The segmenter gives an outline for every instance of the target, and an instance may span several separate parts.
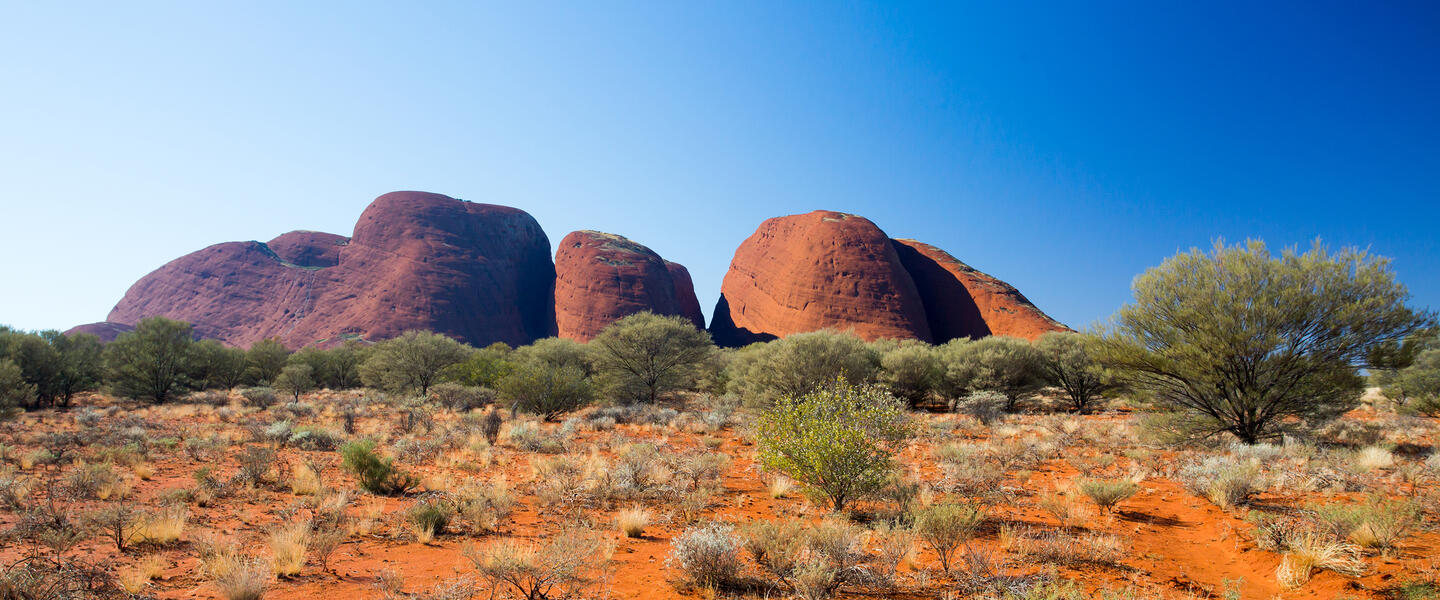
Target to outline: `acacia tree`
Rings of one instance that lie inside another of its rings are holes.
[[[271,385],[278,376],[288,361],[290,352],[278,338],[266,338],[254,343],[246,353],[247,373],[252,382],[261,385]]]
[[[613,393],[625,400],[644,400],[654,403],[661,394],[691,387],[696,381],[699,368],[709,360],[714,350],[709,334],[696,328],[688,319],[676,316],[660,316],[647,311],[630,315],[607,326],[591,343],[597,368]]]
[[[894,457],[912,435],[903,403],[881,388],[874,386],[857,386],[836,378],[832,383],[800,396],[786,396],[760,416],[758,432],[761,462],[768,468],[782,472],[816,490],[830,501],[835,511],[843,511],[848,502],[876,493],[887,484],[895,468]]]
[[[187,323],[152,316],[140,322],[133,331],[123,333],[105,347],[105,356],[114,390],[118,395],[161,403],[187,388],[192,370],[192,327]]]
[[[1351,248],[1332,253],[1318,242],[1303,255],[1292,248],[1274,257],[1260,241],[1229,247],[1218,241],[1210,253],[1195,249],[1170,258],[1135,279],[1134,302],[1121,308],[1098,347],[1101,362],[1114,368],[1138,389],[1149,393],[1160,406],[1174,412],[1185,435],[1206,437],[1228,431],[1247,444],[1275,436],[1289,419],[1312,424],[1328,421],[1356,406],[1364,386],[1358,369],[1370,367],[1378,349],[1397,346],[1408,336],[1434,322],[1432,315],[1406,307],[1408,293],[1390,269],[1388,260]]]
[[[1072,411],[1086,413],[1101,395],[1111,392],[1117,387],[1113,374],[1104,368],[1093,356],[1094,339],[1081,334],[1063,332],[1050,332],[1041,336],[1034,344],[1041,358],[1039,363],[1044,377],[1049,384],[1059,387],[1069,399]]]
[[[369,355],[360,367],[360,377],[367,386],[395,391],[416,390],[423,396],[428,394],[429,387],[438,381],[442,370],[465,359],[469,353],[468,347],[446,336],[428,331],[411,330],[403,333],[399,336],[379,343],[370,349]]]
[[[1020,400],[1031,396],[1046,384],[1042,377],[1040,353],[1025,339],[1001,336],[990,336],[977,341],[964,341],[954,340],[940,347],[939,351],[946,365],[946,387],[952,390],[963,390],[968,393],[991,391],[1004,395],[1006,400],[1004,409],[1012,413]]]

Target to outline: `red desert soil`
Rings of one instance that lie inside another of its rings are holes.
[[[1007,476],[1012,499],[989,510],[990,522],[1054,529],[1061,524],[1036,506],[1037,494],[1066,487],[1079,473],[1068,459],[1109,454],[1118,458],[1096,474],[1111,477],[1149,470],[1138,495],[1121,503],[1113,515],[1096,517],[1080,529],[1119,536],[1126,547],[1117,565],[1056,568],[1055,574],[1090,591],[1131,586],[1157,597],[1220,597],[1229,582],[1240,581],[1240,597],[1250,599],[1379,598],[1379,591],[1434,565],[1440,536],[1431,532],[1409,536],[1395,557],[1366,557],[1367,575],[1352,579],[1323,570],[1298,590],[1280,590],[1274,575],[1280,555],[1258,549],[1240,510],[1224,510],[1186,491],[1159,472],[1179,458],[1173,451],[1136,449],[1135,458],[1121,457],[1133,418],[1113,413],[1075,418],[1076,442],[1064,448],[1064,457]],[[312,559],[299,576],[274,582],[266,599],[379,598],[376,581],[385,570],[403,574],[407,592],[417,592],[445,580],[474,574],[461,548],[505,538],[538,539],[554,533],[562,519],[587,519],[614,542],[613,562],[599,588],[613,598],[648,599],[702,596],[676,589],[677,572],[665,564],[670,542],[687,524],[674,506],[646,503],[657,519],[640,539],[627,539],[615,531],[615,512],[630,505],[596,507],[587,502],[543,508],[531,490],[532,463],[553,457],[507,446],[503,443],[482,453],[464,449],[444,452],[429,465],[410,467],[436,486],[466,478],[504,478],[521,498],[521,505],[496,533],[475,538],[448,533],[427,544],[413,541],[398,520],[414,498],[385,498],[354,492],[350,515],[383,513],[372,533],[353,536],[336,552],[326,573]],[[356,490],[354,479],[340,470],[338,452],[285,450],[277,474],[280,484],[242,491],[203,508],[189,503],[190,521],[179,543],[121,553],[93,538],[76,550],[121,572],[151,553],[163,557],[167,566],[146,592],[160,598],[218,598],[217,588],[199,575],[196,541],[212,534],[239,541],[250,553],[265,555],[267,529],[290,519],[307,517],[309,510],[285,485],[289,463],[303,458],[322,466],[322,478],[330,489]],[[621,424],[606,430],[578,429],[567,447],[573,456],[613,460],[620,442],[650,442],[666,454],[707,451],[706,441],[730,460],[722,475],[723,489],[698,518],[741,522],[790,516],[819,518],[825,513],[795,492],[774,499],[741,425],[706,432],[697,419],[681,417],[674,426]],[[950,441],[981,442],[1032,435],[1057,418],[1024,414],[1005,424],[985,429],[958,415],[920,414],[922,437],[902,452],[903,468],[927,482],[937,478],[934,448]],[[207,435],[214,432],[245,439],[240,423],[264,413],[235,405],[228,408],[189,405],[134,409],[128,413],[169,435]],[[153,508],[167,491],[194,487],[193,473],[207,462],[190,460],[181,450],[155,451],[149,462],[155,473],[149,480],[134,480],[133,503]],[[10,460],[36,449],[41,432],[75,431],[74,413],[41,411],[4,426],[6,434],[22,443],[7,449]],[[890,597],[941,598],[945,584],[933,553],[920,545],[899,576],[903,590]],[[384,405],[372,405],[372,412],[357,421],[359,434],[394,435],[395,419]],[[328,423],[338,418],[330,403],[359,393],[322,393],[306,398],[321,410],[312,420]],[[986,525],[974,544],[1004,554],[999,526]],[[1338,497],[1312,493],[1294,497],[1261,496],[1260,504],[1299,506],[1310,500]],[[239,443],[213,463],[221,475],[236,471]],[[460,416],[443,411],[436,414],[437,428],[456,423]],[[0,531],[17,521],[15,511],[0,511]],[[13,544],[0,550],[7,562],[21,551]],[[110,400],[90,396],[82,404],[110,404]],[[1021,564],[1019,571],[1041,572],[1048,568]],[[552,423],[541,425],[549,433],[562,426]],[[229,411],[233,422],[222,422],[220,413]],[[40,477],[43,466],[23,472]],[[120,418],[109,415],[99,428]]]

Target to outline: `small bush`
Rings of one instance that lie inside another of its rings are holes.
[[[566,529],[545,543],[537,545],[509,539],[483,548],[467,545],[462,551],[482,577],[496,588],[509,589],[524,598],[565,598],[576,597],[593,582],[606,560],[607,542],[591,532],[575,529]]]
[[[645,528],[649,525],[651,518],[649,511],[639,507],[635,507],[621,511],[617,517],[617,523],[622,533],[631,538],[638,538],[643,537]]]
[[[419,484],[418,480],[413,476],[402,472],[394,466],[392,459],[383,459],[375,454],[375,443],[372,439],[347,443],[341,448],[342,468],[356,476],[362,489],[378,495],[403,495]]]
[[[1080,482],[1079,490],[1092,500],[1102,511],[1107,513],[1113,510],[1118,503],[1127,499],[1139,492],[1139,486],[1130,480],[1105,480],[1094,479]]]
[[[487,443],[491,446],[495,446],[498,440],[500,431],[504,421],[498,410],[492,407],[486,414],[481,426],[482,432]]]
[[[271,581],[271,574],[269,566],[262,560],[257,559],[238,560],[223,573],[215,576],[214,583],[226,600],[263,600]]]
[[[433,385],[430,389],[431,396],[443,406],[458,411],[467,411],[484,407],[494,402],[496,395],[494,391],[483,387],[462,385],[457,383],[444,382]]]
[[[1410,501],[1391,501],[1377,496],[1369,499],[1366,503],[1357,505],[1334,505],[1314,507],[1317,518],[1338,538],[1346,538],[1362,548],[1377,550],[1387,554],[1393,550],[1398,542],[1421,523],[1419,506]]]
[[[1250,498],[1262,488],[1259,468],[1251,464],[1242,464],[1228,457],[1208,457],[1202,461],[1189,464],[1182,468],[1177,476],[1183,486],[1192,493],[1208,500],[1222,508],[1231,508],[1248,503]]]
[[[512,512],[518,500],[503,479],[498,479],[487,484],[473,484],[465,486],[455,493],[456,517],[470,533],[477,534],[492,532],[497,529],[501,520],[507,518]]]
[[[255,486],[270,480],[270,475],[275,466],[276,454],[274,449],[263,446],[250,445],[246,447],[244,451],[238,458],[240,468],[236,476],[237,480],[245,486]]]
[[[914,516],[914,528],[917,535],[923,540],[937,553],[943,571],[949,572],[954,551],[961,545],[971,539],[984,518],[984,514],[970,506],[958,504],[936,504],[916,512]]]
[[[272,554],[271,567],[275,575],[282,577],[291,577],[299,574],[305,565],[305,558],[309,547],[311,526],[308,521],[299,521],[279,528],[271,532],[269,538],[269,546]]]
[[[970,416],[985,425],[990,425],[1000,420],[1004,415],[1008,400],[1006,396],[998,392],[981,390],[971,393],[964,397],[955,401],[953,407],[956,412]]]
[[[429,543],[434,537],[442,534],[456,514],[456,509],[451,503],[441,498],[428,498],[418,502],[407,511],[406,519],[417,539],[423,543]]]
[[[1120,538],[1112,535],[1097,533],[1074,534],[1060,531],[1035,532],[1027,528],[1002,531],[1002,543],[1008,549],[1020,556],[1044,563],[1068,566],[1080,566],[1089,564],[1104,565],[1114,564],[1123,556],[1124,548]]]
[[[689,528],[673,539],[667,564],[680,570],[689,584],[715,589],[731,585],[738,580],[741,564],[738,552],[741,546],[740,540],[735,536],[733,526],[722,523],[710,523]]]
[[[274,389],[267,387],[253,387],[241,390],[241,395],[248,405],[263,409],[272,406],[278,402],[278,395]]]

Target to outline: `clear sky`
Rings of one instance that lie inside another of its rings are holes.
[[[1086,326],[1128,301],[1132,277],[1180,249],[1255,236],[1279,247],[1323,239],[1388,255],[1419,306],[1440,307],[1440,3],[1280,2],[988,3],[984,6],[762,2],[370,3],[219,2],[0,2],[0,240],[0,322],[32,330],[101,320],[133,281],[167,261],[215,242],[269,238],[295,228],[348,234],[365,204],[386,191],[411,189],[524,208],[537,218],[554,244],[572,229],[596,229],[625,235],[690,268],[708,317],[733,250],[764,218],[825,208],[866,215],[893,237],[917,237],[1017,286],[1042,309],[1071,326]]]

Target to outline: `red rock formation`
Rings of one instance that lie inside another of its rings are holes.
[[[687,268],[678,263],[666,261],[666,265],[670,273],[675,285],[680,314],[686,317],[699,329],[705,329],[705,323],[703,313],[694,290],[693,280]]]
[[[920,295],[886,234],[866,218],[830,211],[815,211],[811,213],[768,219],[738,248],[723,281],[720,300],[710,327],[718,344],[735,345],[827,328],[853,332],[864,339],[913,338],[929,341],[931,337]]]
[[[328,234],[285,234],[276,239],[278,250],[257,242],[222,243],[174,260],[134,284],[107,320],[131,325],[146,317],[158,315],[193,323],[199,335],[242,346],[276,335],[293,348],[313,343],[330,344],[346,338],[383,339],[410,329],[430,329],[476,345],[500,341],[519,345],[554,334],[552,291],[554,272],[546,236],[531,216],[515,208],[466,202],[424,192],[395,192],[379,197],[364,211],[348,244],[335,245],[345,238]]]
[[[699,312],[688,273],[683,266],[665,261],[649,248],[618,235],[592,231],[578,231],[568,234],[559,245],[555,260],[555,316],[559,336],[582,341],[590,340],[609,324],[625,316],[646,310],[663,315],[681,315],[694,321]],[[687,297],[694,305],[692,312],[686,304]],[[676,277],[677,272],[683,276],[683,282]],[[703,328],[703,318],[697,327]]]
[[[349,239],[343,236],[328,233],[300,230],[286,233],[271,240],[265,244],[283,261],[302,267],[332,267],[338,264],[340,247],[349,243]]]
[[[922,297],[931,331],[938,342],[961,337],[981,338],[989,334],[1034,339],[1048,332],[1069,330],[1037,308],[1013,286],[971,267],[936,247],[913,240],[893,240],[902,262],[910,273]]]
[[[106,321],[103,321],[75,326],[63,333],[68,336],[82,334],[97,335],[102,343],[108,343],[112,341],[121,334],[134,330],[134,326]]]

